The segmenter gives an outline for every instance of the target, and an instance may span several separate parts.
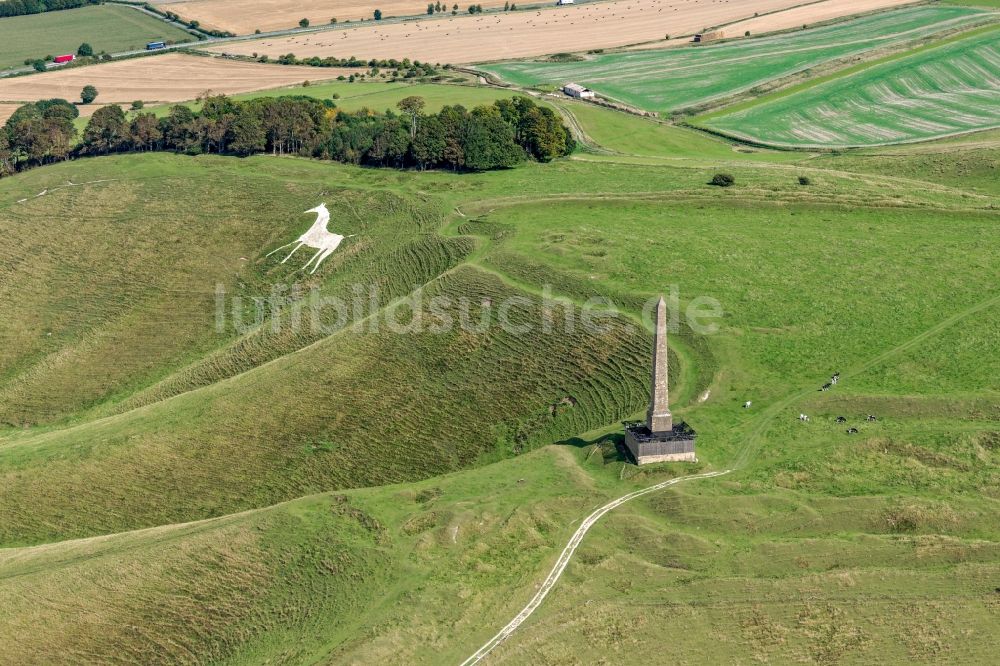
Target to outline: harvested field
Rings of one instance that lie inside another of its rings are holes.
[[[402,16],[425,15],[427,3],[419,0],[389,0],[376,3],[353,0],[333,2],[329,0],[254,0],[250,2],[246,0],[154,0],[153,4],[165,10],[173,12],[188,20],[196,19],[205,27],[228,31],[238,34],[252,34],[256,29],[271,31],[296,27],[300,19],[308,18],[312,26],[326,25],[335,17],[339,22],[373,18],[373,11],[377,6],[386,18]],[[489,0],[481,3],[484,8],[504,7],[504,0]],[[465,13],[467,5],[462,5],[461,11]],[[449,8],[455,3],[450,1]]]
[[[826,0],[817,3],[809,4],[778,13],[749,19],[727,26],[726,30],[729,36],[743,36],[747,30],[753,35],[782,30],[795,29],[803,26],[837,19],[843,17],[896,7],[907,3],[896,0]]]
[[[919,50],[908,56],[887,62],[807,88],[794,94],[774,97],[734,112],[711,117],[702,123],[707,127],[747,140],[776,146],[817,147],[873,146],[925,140],[1000,126],[1000,30],[992,29],[933,48]]]
[[[758,0],[751,9],[740,3],[726,3],[709,0],[622,0],[614,2],[488,15],[450,17],[446,19],[376,25],[223,45],[208,50],[247,55],[255,52],[275,57],[289,52],[301,57],[322,56],[373,58],[409,58],[434,63],[471,63],[622,46],[663,39],[667,34],[680,35],[698,32],[709,26],[727,23],[746,18],[754,13],[773,12],[801,4],[801,0]]]
[[[865,13],[898,7],[908,3],[897,0],[820,0],[822,1],[747,19],[726,25],[723,30],[725,38],[741,38],[749,31],[754,36],[778,31],[794,29]],[[662,44],[643,44],[629,47],[629,50],[640,50],[660,48],[667,45],[676,46],[690,43],[689,38],[671,40]]]
[[[231,94],[289,85],[307,80],[328,80],[346,72],[346,69],[269,65],[171,53],[163,55],[50,72],[31,76],[0,80],[0,100],[7,102],[24,102],[57,97],[77,101],[83,85],[95,85],[100,93],[98,101],[105,103],[127,103],[137,99],[147,102],[177,102],[193,99],[206,90]]]
[[[662,112],[680,109],[726,97],[764,83],[834,60],[906,42],[981,20],[983,12],[959,7],[923,6],[881,13],[804,31],[706,46],[612,53],[592,56],[577,62],[519,61],[483,65],[482,69],[517,85],[530,86],[544,83],[558,85],[571,81],[588,86],[604,96],[647,110]]]
[[[0,104],[0,124],[5,123],[7,120],[14,112],[19,106],[18,104]]]

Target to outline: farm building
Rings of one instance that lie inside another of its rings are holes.
[[[594,91],[574,83],[569,83],[562,87],[563,92],[569,96],[584,99],[593,99],[595,95]]]

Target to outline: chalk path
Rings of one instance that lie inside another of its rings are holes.
[[[726,474],[733,470],[726,470],[686,476],[673,479],[627,494],[604,505],[596,510],[587,517],[573,535],[554,566],[536,594],[524,608],[497,634],[472,655],[463,662],[461,666],[471,666],[479,662],[513,633],[540,605],[562,575],[575,551],[591,527],[607,513],[628,501],[684,481],[715,477]]]

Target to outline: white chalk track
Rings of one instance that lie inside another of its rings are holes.
[[[733,470],[724,470],[675,478],[622,496],[602,506],[589,515],[572,536],[554,566],[534,597],[503,629],[460,665],[471,666],[478,663],[512,634],[540,605],[562,575],[575,551],[591,527],[608,512],[631,500],[681,482],[720,476],[728,473]]]

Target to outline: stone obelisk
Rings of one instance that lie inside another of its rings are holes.
[[[661,296],[656,306],[656,317],[650,403],[647,415],[647,429],[653,434],[669,432],[673,431],[673,421],[668,402],[669,397],[668,384],[668,351],[666,305],[664,298]]]

